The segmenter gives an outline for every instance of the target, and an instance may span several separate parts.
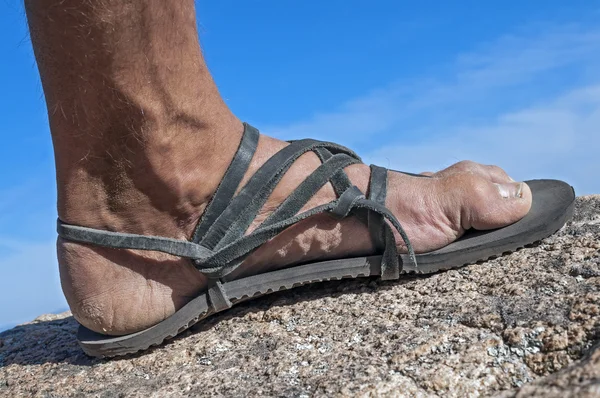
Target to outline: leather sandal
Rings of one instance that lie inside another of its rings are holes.
[[[77,337],[79,343],[87,355],[102,357],[124,355],[147,349],[177,335],[201,320],[241,302],[274,292],[312,283],[339,279],[377,276],[385,280],[394,280],[407,273],[426,274],[463,266],[511,252],[549,236],[561,228],[572,215],[575,195],[571,185],[555,180],[540,180],[526,181],[534,195],[530,212],[516,223],[494,230],[481,231],[469,230],[458,240],[438,250],[416,255],[409,239],[399,222],[385,206],[387,186],[387,169],[372,165],[369,187],[366,195],[353,185],[344,171],[344,167],[362,162],[354,152],[337,144],[309,139],[293,141],[270,158],[236,194],[239,185],[248,168],[258,144],[259,131],[244,123],[244,133],[238,150],[189,241],[100,230],[67,224],[58,219],[58,235],[66,240],[113,248],[158,251],[189,259],[197,270],[209,278],[208,288],[168,318],[145,330],[122,336],[103,335],[80,326]],[[356,217],[367,225],[377,254],[306,263],[233,280],[229,277],[252,252],[290,226],[309,217],[325,212],[335,218]],[[246,231],[285,173],[300,156],[310,151],[314,152],[323,163],[299,185],[262,224],[248,235]],[[307,211],[297,213],[328,182],[333,186],[337,199]],[[393,229],[398,231],[406,248],[406,255],[398,252]]]

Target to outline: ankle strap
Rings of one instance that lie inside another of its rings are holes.
[[[67,224],[58,219],[57,222],[57,233],[61,238],[73,241],[111,248],[144,250],[147,251],[157,251],[181,257],[202,261],[214,254],[212,251],[196,243],[175,239],[163,237],[114,232]]]

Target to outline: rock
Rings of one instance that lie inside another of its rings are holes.
[[[76,396],[276,396],[293,397],[326,396],[381,396],[450,397],[483,396],[510,397],[600,397],[600,195],[578,198],[575,219],[555,235],[533,246],[492,261],[426,277],[411,277],[393,283],[367,279],[333,282],[303,287],[248,302],[212,318],[165,345],[140,355],[110,360],[90,359],[75,344],[76,322],[69,314],[49,315],[0,334],[0,395],[49,397]]]

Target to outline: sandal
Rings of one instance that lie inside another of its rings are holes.
[[[102,335],[80,325],[77,338],[86,355],[108,357],[133,353],[146,349],[178,334],[205,318],[246,300],[310,283],[347,278],[378,276],[385,280],[398,279],[402,273],[426,274],[463,266],[511,252],[549,236],[562,227],[572,214],[575,197],[572,187],[564,182],[553,180],[539,180],[527,181],[533,195],[532,208],[525,217],[512,225],[489,231],[469,231],[461,238],[445,247],[428,253],[416,255],[401,225],[385,206],[387,179],[387,169],[372,165],[368,197],[351,183],[344,171],[344,167],[361,162],[360,158],[351,150],[336,144],[309,139],[293,141],[269,159],[236,195],[236,191],[247,170],[258,144],[259,131],[244,123],[244,134],[237,152],[200,221],[190,241],[107,231],[66,224],[58,220],[57,232],[62,239],[113,248],[157,251],[190,259],[195,267],[209,278],[209,288],[162,322],[141,331],[123,336]],[[291,225],[322,212],[340,219],[352,215],[366,223],[378,254],[374,255],[308,263],[233,280],[228,277],[250,253]],[[315,152],[323,163],[298,186],[264,222],[249,235],[244,234],[284,174],[299,157],[309,151]],[[298,213],[314,194],[329,181],[333,185],[337,199],[302,213]],[[398,254],[392,227],[399,232],[407,249],[407,254]]]

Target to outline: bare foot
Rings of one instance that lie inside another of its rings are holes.
[[[137,331],[157,323],[173,313],[205,288],[206,280],[188,261],[162,254],[100,248],[59,240],[58,247],[62,285],[69,304],[77,320],[88,328],[101,333],[118,335]],[[501,168],[469,162],[460,162],[426,179],[389,171],[387,207],[393,212],[405,229],[416,252],[426,252],[445,246],[458,238],[469,228],[483,229],[496,228],[515,222],[528,212],[531,204],[531,193],[526,184],[513,182]],[[373,254],[373,248],[363,223],[351,217],[340,221],[326,215],[319,215],[292,226],[253,253],[236,273],[236,277],[253,274],[312,260]],[[302,156],[286,174],[250,228],[254,228],[271,213],[303,179],[321,164],[316,154],[309,153]],[[258,149],[243,183],[270,157],[288,143],[261,135]],[[370,173],[369,166],[361,164],[347,167],[346,171],[354,184],[366,193]],[[305,210],[335,199],[333,188],[328,184],[306,205]],[[181,228],[181,235],[190,237],[190,229]],[[221,175],[225,170],[215,170],[215,175]],[[79,220],[79,225],[88,225],[85,220]],[[137,230],[131,224],[127,230]],[[198,206],[199,211],[206,202]]]

